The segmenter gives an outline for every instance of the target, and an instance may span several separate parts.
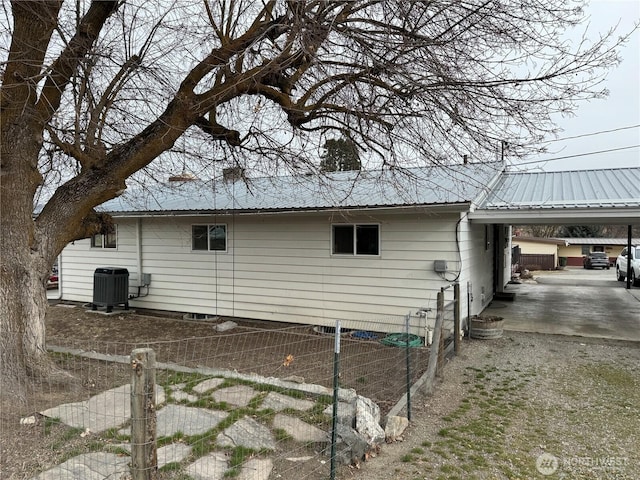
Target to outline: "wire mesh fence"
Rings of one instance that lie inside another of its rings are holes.
[[[31,458],[20,466],[6,464],[7,479],[48,479],[69,478],[70,469],[81,473],[105,471],[117,478],[199,479],[233,477],[264,479],[271,478],[324,479],[341,475],[340,465],[352,464],[374,454],[385,439],[384,424],[388,414],[410,416],[410,389],[423,379],[428,367],[436,306],[429,312],[409,312],[404,316],[345,322],[339,333],[339,368],[335,371],[337,330],[333,327],[260,323],[234,319],[236,324],[228,331],[216,330],[228,318],[208,322],[161,318],[136,314],[86,319],[87,311],[79,315],[78,325],[77,332],[57,328],[47,340],[53,361],[75,379],[71,386],[45,382],[30,386],[29,404],[19,407],[20,427],[38,440],[38,458]],[[149,348],[155,357],[154,387],[142,389],[148,397],[146,407],[153,405],[153,419],[142,419],[153,424],[153,433],[136,434],[131,429],[141,422],[133,408],[136,370],[147,370],[132,360],[132,352]],[[450,339],[453,318],[443,310],[444,337]],[[143,465],[133,460],[136,450],[148,458]],[[140,447],[150,442],[155,445],[152,454]],[[334,462],[339,465],[337,475],[331,468]],[[131,334],[116,336],[113,329]],[[337,383],[335,415],[333,393]]]

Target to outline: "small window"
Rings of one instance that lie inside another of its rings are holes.
[[[588,245],[582,245],[582,255],[589,255],[590,251],[590,246]]]
[[[192,250],[197,251],[226,251],[226,225],[192,225]]]
[[[113,230],[105,234],[100,233],[95,235],[91,237],[91,248],[106,248],[113,249],[117,248],[117,226],[114,225]]]
[[[379,225],[333,225],[332,230],[332,253],[343,255],[379,255]]]

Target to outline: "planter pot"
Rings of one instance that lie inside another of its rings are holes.
[[[492,316],[472,316],[470,322],[470,328],[469,333],[471,338],[478,339],[496,339],[502,337],[503,333],[503,325],[504,321],[502,317]]]

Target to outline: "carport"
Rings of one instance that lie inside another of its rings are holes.
[[[629,246],[634,233],[632,225],[640,223],[640,168],[629,168],[559,172],[505,172],[490,190],[485,198],[469,216],[471,222],[499,226],[534,224],[581,225],[627,225]],[[505,317],[505,328],[521,331],[640,341],[640,288],[633,287],[627,282],[617,282],[614,274],[607,270],[599,271],[576,269],[568,269],[541,275],[533,282],[513,283],[496,282],[496,290],[514,294],[513,300],[500,300],[506,296],[496,296],[484,313]],[[496,272],[505,271],[511,258],[496,255]]]

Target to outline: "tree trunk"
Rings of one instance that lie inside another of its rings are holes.
[[[0,389],[3,395],[9,395],[24,400],[29,377],[34,375],[40,378],[54,371],[46,354],[45,345],[45,325],[44,320],[47,308],[46,289],[40,278],[33,277],[35,273],[25,262],[13,257],[3,256],[0,286],[0,355],[2,366],[0,370]]]

